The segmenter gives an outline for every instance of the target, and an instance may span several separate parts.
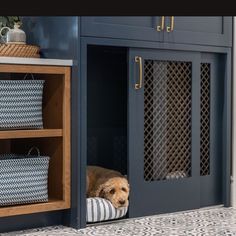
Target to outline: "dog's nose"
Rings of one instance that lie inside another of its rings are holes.
[[[125,200],[119,200],[119,202],[122,206],[123,205],[125,204]]]

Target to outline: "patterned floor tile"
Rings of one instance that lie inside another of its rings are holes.
[[[23,231],[1,234],[3,236],[70,236],[111,236],[182,236],[236,236],[236,209],[230,208],[216,207],[218,208],[206,209],[176,213],[139,218],[118,221],[111,223],[107,223],[90,226],[85,229],[77,230],[62,226],[49,227]]]

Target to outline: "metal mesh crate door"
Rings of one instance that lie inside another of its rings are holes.
[[[201,176],[208,175],[210,174],[210,63],[201,63],[201,104],[200,108],[201,110],[201,118],[200,137],[200,172]]]
[[[192,66],[191,62],[173,61],[145,60],[144,67],[144,125],[144,179],[147,181],[151,181],[186,177],[191,175],[191,77]]]

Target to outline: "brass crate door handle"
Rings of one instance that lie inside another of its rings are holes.
[[[143,75],[142,68],[142,58],[139,56],[135,56],[135,62],[138,63],[139,63],[139,83],[135,83],[135,89],[137,90],[142,88],[142,79]]]
[[[163,15],[161,18],[161,24],[157,26],[157,31],[159,31],[159,32],[163,30],[164,30],[164,24],[165,18]]]
[[[174,29],[174,16],[171,16],[171,25],[169,26],[167,26],[166,31],[168,32],[172,32]]]

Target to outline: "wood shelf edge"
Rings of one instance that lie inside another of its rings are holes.
[[[71,207],[63,200],[49,200],[49,202],[43,203],[39,203],[23,205],[8,206],[4,207],[0,207],[0,217],[5,217],[17,215],[21,215],[35,213],[51,211],[67,209]]]
[[[0,139],[10,139],[25,138],[50,137],[62,137],[63,133],[63,130],[61,129],[44,129],[40,130],[0,130]]]

